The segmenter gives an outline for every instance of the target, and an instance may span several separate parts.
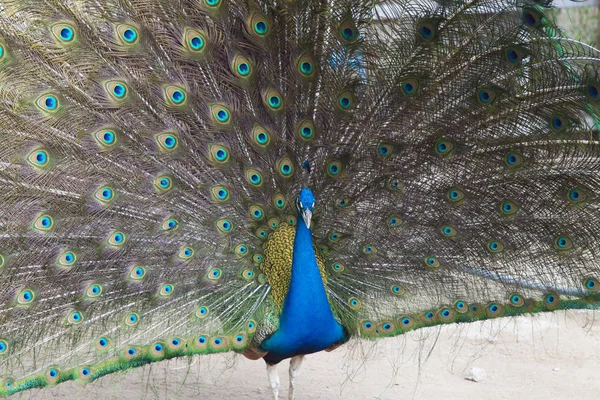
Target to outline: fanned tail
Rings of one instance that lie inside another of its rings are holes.
[[[599,51],[564,36],[544,15],[548,2],[531,0],[389,1],[255,1],[190,0],[176,3],[116,0],[59,2],[7,1],[0,6],[0,357],[0,396],[74,379],[85,382],[113,372],[172,357],[227,351],[252,351],[275,330],[289,275],[289,254],[265,261],[266,244],[276,236],[288,241],[296,221],[296,195],[306,185],[316,194],[314,239],[333,311],[349,333],[358,337],[397,335],[418,327],[567,308],[597,308],[600,275],[597,250],[600,149],[597,134],[600,105]]]
[[[375,39],[366,46],[374,56],[365,60],[364,102],[359,105],[361,141],[353,145],[351,158],[343,165],[349,179],[327,199],[327,207],[321,215],[318,233],[330,251],[330,291],[345,323],[358,336],[376,337],[399,334],[424,326],[567,308],[594,308],[598,307],[597,203],[599,152],[598,132],[598,50],[566,37],[546,18],[543,6],[527,1],[434,2],[383,2],[374,9],[375,22],[364,36]]]

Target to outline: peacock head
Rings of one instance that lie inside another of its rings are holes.
[[[303,188],[300,192],[297,201],[297,205],[298,211],[301,215],[307,227],[310,228],[311,219],[315,203],[315,199],[312,191],[308,188]]]

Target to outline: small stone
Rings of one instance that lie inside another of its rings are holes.
[[[556,371],[560,371],[560,368],[559,367],[555,367],[554,369],[553,367],[553,371],[558,372]]]
[[[476,367],[474,367],[470,369],[468,374],[464,377],[464,379],[475,382],[479,382],[483,381],[487,379],[487,375],[484,369]]]

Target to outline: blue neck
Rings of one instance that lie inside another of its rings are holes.
[[[260,346],[270,353],[264,358],[275,363],[295,355],[312,353],[326,349],[336,343],[345,342],[345,335],[342,327],[335,319],[331,310],[314,251],[311,232],[305,223],[301,215],[298,215],[298,222],[294,240],[291,279],[289,289],[285,299],[279,322],[279,329]]]

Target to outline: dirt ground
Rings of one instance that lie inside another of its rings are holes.
[[[323,352],[307,356],[297,383],[296,399],[442,399],[446,400],[493,399],[529,400],[568,399],[589,400],[600,398],[600,320],[600,314],[584,311],[571,311],[523,317],[426,329],[376,342],[356,342],[329,353]],[[84,386],[69,382],[50,389],[29,391],[14,397],[41,399],[271,399],[264,363],[260,361],[250,361],[236,355],[195,356],[190,367],[187,360],[171,360],[138,370],[103,378]],[[288,387],[287,369],[290,362],[286,361],[279,365],[281,380],[280,399],[287,399]],[[483,368],[488,378],[474,383],[464,378],[472,367]]]

